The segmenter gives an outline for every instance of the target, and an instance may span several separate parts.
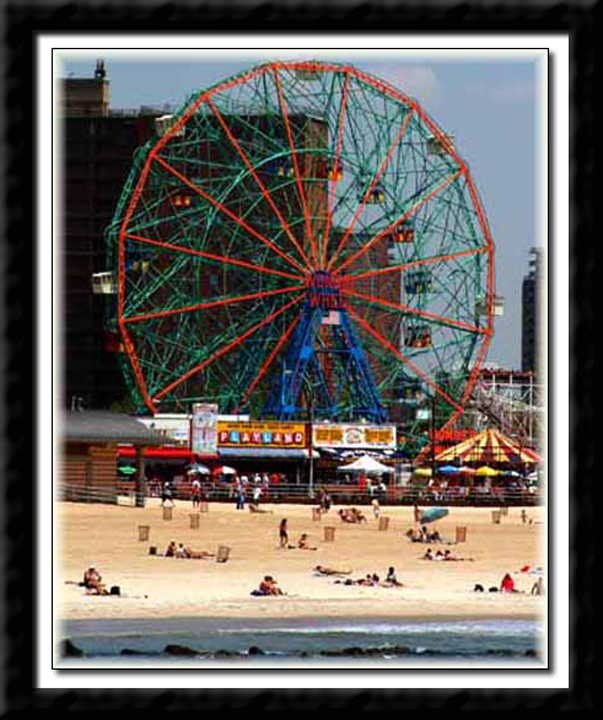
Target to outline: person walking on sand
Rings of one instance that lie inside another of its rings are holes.
[[[281,520],[279,528],[279,533],[280,547],[283,548],[287,547],[288,543],[287,518]]]
[[[175,504],[173,498],[173,491],[171,481],[167,480],[164,484],[162,489],[161,502],[162,507],[168,500],[172,506]]]
[[[193,509],[194,509],[200,506],[201,494],[201,484],[198,478],[199,477],[195,477],[191,484],[191,496],[190,494]]]

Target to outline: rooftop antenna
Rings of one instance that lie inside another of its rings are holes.
[[[106,76],[106,71],[105,67],[104,60],[100,59],[96,61],[95,79],[104,80]]]

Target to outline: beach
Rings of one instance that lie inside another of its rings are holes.
[[[234,504],[210,503],[207,512],[199,513],[199,528],[191,528],[190,515],[194,513],[190,502],[177,501],[170,520],[164,520],[159,500],[151,498],[144,509],[125,506],[61,502],[55,505],[55,562],[53,570],[54,620],[164,619],[169,618],[295,620],[318,618],[341,622],[347,618],[439,620],[545,620],[546,597],[529,594],[538,576],[534,570],[541,567],[545,585],[545,508],[525,508],[530,522],[522,523],[521,508],[510,508],[497,525],[492,522],[492,508],[449,508],[449,514],[428,527],[436,527],[445,543],[411,543],[404,533],[415,525],[412,507],[382,507],[380,516],[390,518],[388,530],[382,530],[370,507],[360,506],[368,522],[350,525],[339,520],[336,505],[318,521],[313,520],[310,505],[264,505],[265,514],[235,509]],[[334,577],[317,576],[313,569],[317,565],[353,572],[344,578],[358,579],[375,572],[383,581],[391,565],[403,587],[345,585]],[[219,564],[214,556],[207,559],[183,559],[162,557],[170,540],[214,553],[221,544],[230,547],[229,561]],[[120,596],[87,596],[79,585],[86,567],[95,566],[108,587],[119,586]],[[279,522],[288,519],[289,544],[296,546],[301,533],[307,533],[313,550],[279,548]],[[274,577],[286,595],[274,597],[255,597],[250,595],[266,574]],[[426,547],[466,558],[454,562],[424,560]],[[511,573],[518,593],[487,592],[491,586],[499,587],[504,573]],[[466,527],[466,542],[455,544],[456,527]],[[325,542],[324,527],[335,527],[334,542]],[[149,540],[139,541],[140,525],[149,526]],[[156,546],[158,555],[149,555],[149,546]],[[473,592],[476,584],[483,586],[485,592]]]

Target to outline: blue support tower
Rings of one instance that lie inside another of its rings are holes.
[[[300,320],[289,343],[281,370],[275,376],[263,414],[282,420],[309,418],[342,421],[365,419],[371,422],[386,422],[388,418],[371,370],[343,302],[336,280],[327,271],[317,271],[313,275]]]

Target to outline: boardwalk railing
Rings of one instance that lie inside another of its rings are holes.
[[[370,494],[356,485],[331,484],[316,485],[311,488],[306,484],[295,485],[281,484],[261,493],[260,503],[285,503],[316,504],[318,491],[322,489],[330,495],[332,503],[338,505],[368,505],[376,498],[381,505],[409,505],[418,504],[422,506],[436,505],[457,506],[530,506],[542,504],[543,496],[537,492],[533,493],[523,489],[512,488],[486,493],[473,489],[466,494],[464,488],[444,493],[432,493],[409,487],[397,486],[389,488],[385,493],[377,492]],[[62,484],[57,487],[56,499],[75,502],[106,503],[136,506],[135,484],[131,481],[118,481],[114,489],[97,489],[75,488]],[[214,502],[230,502],[235,503],[236,499],[227,484],[214,483],[210,488],[204,490],[204,499]],[[173,488],[173,496],[176,501],[190,501],[190,488],[187,483]],[[159,493],[149,485],[146,485],[146,497],[159,497]],[[246,500],[251,501],[251,488]]]

